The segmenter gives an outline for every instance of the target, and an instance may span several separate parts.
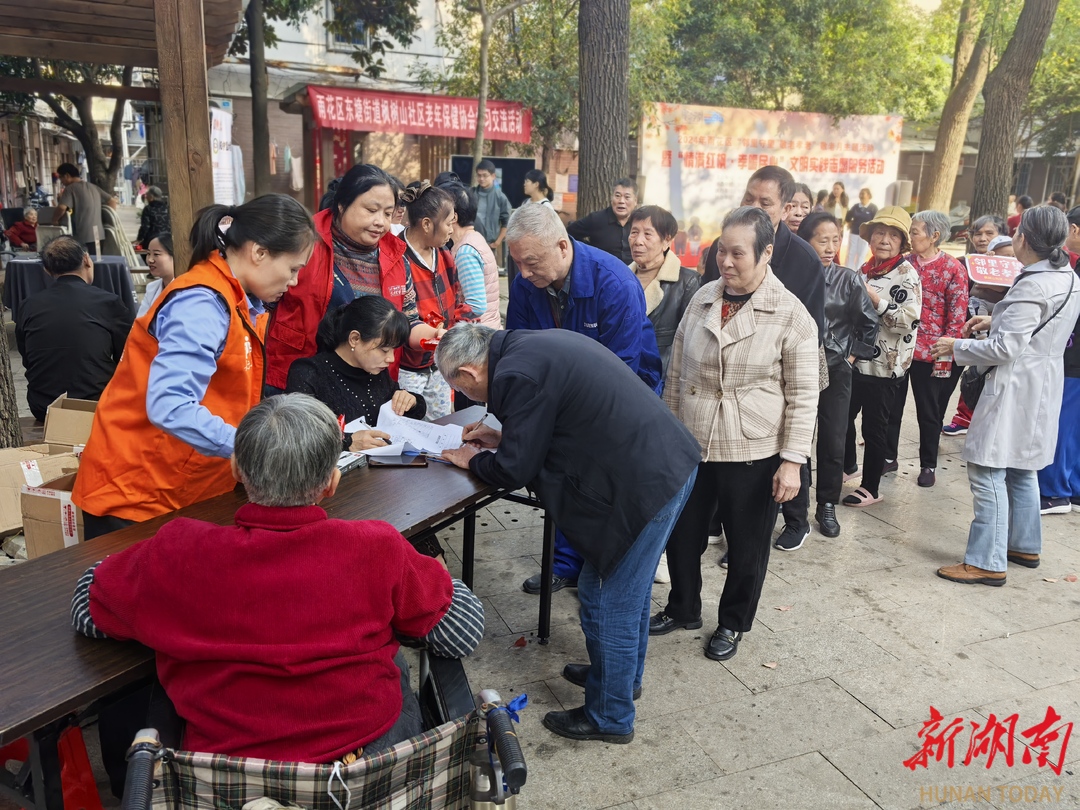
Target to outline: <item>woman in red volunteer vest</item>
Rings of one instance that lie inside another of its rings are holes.
[[[424,397],[427,404],[427,419],[434,420],[451,413],[453,402],[452,391],[434,364],[434,347],[445,331],[460,321],[473,320],[477,317],[465,301],[451,253],[445,247],[451,237],[456,217],[453,196],[446,190],[425,181],[408,186],[402,194],[409,225],[400,237],[406,246],[405,267],[415,298],[416,316],[406,312],[414,326],[409,341],[403,349],[398,380],[401,388]],[[437,327],[431,340],[419,330],[429,324]]]
[[[357,164],[337,182],[330,205],[315,216],[316,242],[311,258],[301,274],[298,285],[287,293],[275,309],[267,332],[266,349],[267,362],[266,385],[276,393],[285,390],[290,366],[295,359],[313,356],[317,352],[316,339],[319,325],[327,314],[361,296],[376,295],[386,298],[408,317],[411,325],[410,343],[436,337],[436,330],[422,321],[417,314],[415,292],[404,262],[406,244],[389,230],[397,207],[400,183],[379,167],[369,164]],[[396,379],[401,353],[399,349],[390,368],[391,377]]]
[[[314,240],[312,219],[300,204],[288,196],[273,193],[238,206],[210,206],[199,213],[191,234],[192,258],[190,269],[167,286],[146,315],[136,320],[116,372],[101,397],[71,499],[84,511],[86,540],[224,493],[234,486],[229,460],[239,420],[261,399],[264,370],[265,305],[280,300],[309,259]],[[221,225],[226,216],[232,220],[226,229]]]

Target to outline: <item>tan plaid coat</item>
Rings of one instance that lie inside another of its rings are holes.
[[[778,454],[810,456],[817,410],[819,350],[816,325],[801,302],[768,270],[763,282],[746,305],[722,328],[722,280],[707,284],[693,297],[676,334],[664,395],[668,406],[696,437],[702,449],[704,462],[753,461]]]

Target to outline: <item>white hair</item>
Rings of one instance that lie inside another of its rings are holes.
[[[305,394],[291,393],[267,398],[250,410],[237,427],[234,449],[236,463],[250,502],[265,506],[288,507],[312,505],[328,486],[342,447],[342,432],[335,415],[325,404]]]
[[[545,244],[554,246],[560,239],[567,239],[568,235],[565,226],[552,206],[528,204],[518,208],[511,216],[507,225],[506,242],[516,242],[525,237],[533,237]]]
[[[494,329],[474,323],[459,323],[446,332],[440,340],[435,352],[435,364],[446,381],[456,378],[462,367],[468,365],[481,368],[487,365],[491,340],[495,333]],[[548,206],[533,205],[529,208],[547,208]]]

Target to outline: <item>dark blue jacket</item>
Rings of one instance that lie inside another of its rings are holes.
[[[652,323],[647,316],[643,287],[626,265],[607,253],[580,242],[573,240],[573,262],[570,273],[570,299],[563,319],[562,328],[584,335],[599,342],[619,357],[652,389],[658,393],[662,390],[661,362]],[[506,329],[556,329],[547,289],[537,288],[519,275],[511,286],[506,321]]]

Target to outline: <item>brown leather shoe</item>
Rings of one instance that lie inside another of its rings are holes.
[[[960,564],[938,568],[937,575],[942,578],[964,584],[983,584],[993,586],[1003,586],[1006,582],[1006,573],[990,571],[966,564]]]
[[[1025,553],[1013,551],[1007,551],[1007,561],[1029,568],[1037,568],[1040,564],[1040,554]]]

